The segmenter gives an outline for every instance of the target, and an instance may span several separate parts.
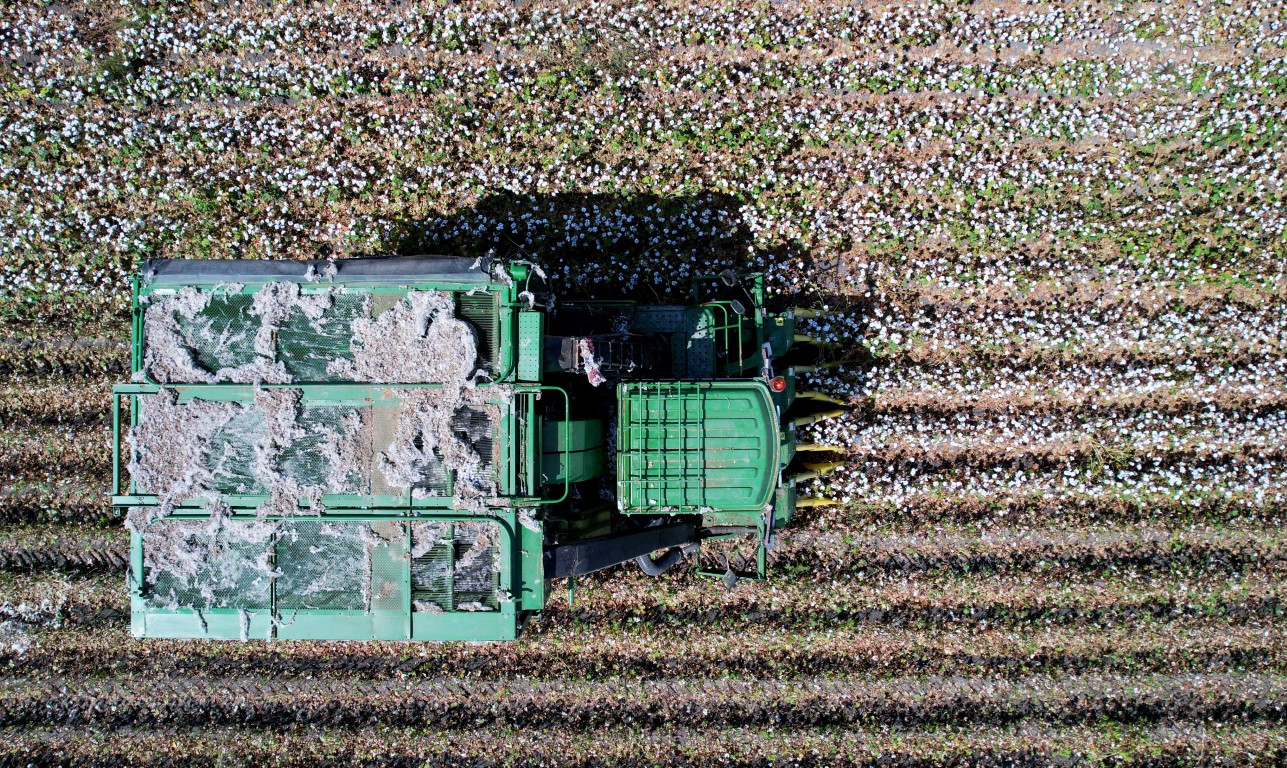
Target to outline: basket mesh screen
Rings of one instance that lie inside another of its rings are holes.
[[[234,412],[228,421],[213,432],[203,452],[205,467],[210,470],[213,481],[213,489],[222,494],[256,494],[264,492],[262,484],[255,478],[254,467],[256,455],[255,444],[262,440],[265,430],[264,414],[260,409],[242,408]],[[146,418],[146,397],[143,417]]]
[[[306,486],[318,486],[330,493],[369,493],[370,466],[364,462],[363,466],[346,465],[336,466],[337,460],[343,460],[334,448],[338,441],[345,440],[367,447],[372,443],[367,423],[370,417],[370,409],[344,406],[309,406],[301,409],[295,423],[304,431],[304,435],[281,449],[277,459],[281,473]]]
[[[276,585],[277,607],[279,611],[308,609],[367,610],[370,591],[369,581],[372,539],[369,525],[318,521],[293,521],[284,526],[277,544],[277,565],[279,573]]]
[[[151,603],[156,607],[265,609],[269,607],[273,569],[271,563],[273,525],[261,523],[226,523],[213,532],[209,521],[170,521],[156,522],[146,528],[143,535],[145,583]]]
[[[268,440],[264,412],[255,406],[235,406],[230,418],[211,432],[202,449],[204,469],[209,469],[213,490],[221,494],[265,494],[275,477],[270,477],[268,484],[260,476],[266,469],[303,486],[320,488],[327,493],[370,493],[371,461],[370,408],[339,406],[309,406],[300,408],[294,420],[302,435],[272,455],[272,461],[266,466],[261,456],[266,452]],[[355,448],[341,455],[336,448],[343,440]],[[337,466],[336,460],[347,462]]]
[[[498,605],[499,571],[499,531],[496,524],[484,522],[425,522],[413,524],[412,588],[415,610],[425,612],[460,610],[495,610]]]
[[[280,361],[295,382],[337,382],[345,378],[328,371],[329,364],[338,360],[354,360],[352,322],[359,317],[376,317],[401,299],[398,295],[334,292],[329,303],[316,318],[310,318],[299,305],[291,306],[272,336],[274,359]],[[183,342],[197,367],[211,374],[256,362],[255,339],[265,319],[251,311],[255,295],[218,293],[209,297],[208,304],[190,316],[175,311],[172,316]],[[456,316],[471,324],[477,333],[479,366],[494,372],[498,351],[498,297],[489,291],[473,294],[457,293]]]
[[[276,342],[277,357],[296,381],[334,381],[336,377],[327,372],[329,362],[340,359],[353,359],[351,344],[353,319],[363,315],[363,297],[359,294],[341,294],[334,296],[332,304],[317,321],[308,318],[299,307],[293,307],[278,331]]]
[[[299,306],[291,307],[273,337],[275,355],[295,380],[323,382],[337,380],[326,369],[332,360],[353,358],[351,346],[353,320],[364,314],[364,296],[360,294],[336,294],[317,319],[309,318]],[[263,318],[252,313],[253,294],[219,294],[211,297],[208,305],[189,318],[179,313],[174,316],[182,336],[198,366],[210,373],[252,363],[256,356],[254,340],[263,323]]]
[[[253,297],[249,295],[221,295],[213,298],[208,305],[189,319],[176,315],[183,338],[189,345],[196,363],[205,370],[212,373],[223,368],[230,368],[252,363],[256,355],[253,344],[261,319],[250,312]]]
[[[352,522],[311,519],[274,522],[226,521],[213,533],[209,521],[162,521],[149,526],[144,533],[144,569],[149,604],[158,608],[216,608],[258,610],[272,607],[281,616],[303,609],[354,610],[405,610],[406,524],[398,521]]]

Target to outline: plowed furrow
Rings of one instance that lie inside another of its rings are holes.
[[[1030,719],[1067,725],[1109,722],[1140,724],[1206,720],[1279,724],[1287,720],[1287,682],[1277,675],[1196,675],[1123,677],[1108,675],[1037,677],[1014,681],[973,678],[876,680],[831,678],[784,681],[679,680],[590,683],[482,683],[449,680],[419,683],[295,680],[285,685],[264,677],[192,681],[111,681],[57,685],[11,681],[0,687],[0,724],[6,727],[90,724],[119,727],[229,726],[252,721],[261,727],[315,725],[347,726],[374,725],[459,729],[487,724],[530,728],[631,726],[652,728],[677,725],[704,727],[772,726],[782,728],[887,724],[908,727],[950,723],[1004,725]]]
[[[104,545],[78,546],[74,544],[52,545],[46,547],[7,549],[0,546],[0,570],[21,573],[48,571],[78,575],[108,573],[124,574],[128,564],[129,552],[128,542],[118,546]]]

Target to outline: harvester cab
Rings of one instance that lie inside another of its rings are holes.
[[[748,572],[711,571],[722,577],[764,577],[776,532],[792,518],[798,503],[796,485],[832,466],[807,462],[818,446],[796,446],[797,427],[840,412],[821,396],[796,392],[795,374],[817,351],[794,327],[795,313],[766,310],[761,276],[727,273],[697,281],[690,304],[650,305],[626,301],[556,301],[543,272],[531,263],[428,257],[332,260],[327,262],[151,260],[134,281],[132,382],[113,388],[113,504],[124,512],[131,535],[132,632],[147,637],[492,640],[515,638],[526,620],[544,608],[553,579],[570,578],[633,560],[651,575],[667,570],[712,538],[753,537],[757,554]]]

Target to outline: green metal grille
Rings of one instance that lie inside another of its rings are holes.
[[[498,606],[500,534],[496,524],[485,522],[422,522],[413,525],[412,594],[415,610],[422,612],[462,610],[495,610]]]
[[[457,293],[457,316],[461,319],[469,322],[476,330],[478,342],[478,366],[491,373],[495,372],[498,359],[499,330],[498,325],[499,307],[497,294],[489,292],[465,293]]]
[[[776,414],[767,387],[760,382],[625,382],[618,384],[617,485],[619,510],[627,513],[679,512],[760,511],[769,500],[777,481],[779,438]]]

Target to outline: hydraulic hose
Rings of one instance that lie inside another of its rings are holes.
[[[659,576],[672,568],[684,559],[686,555],[697,549],[697,545],[689,545],[684,547],[676,547],[669,550],[659,558],[655,560],[648,554],[639,556],[635,560],[641,570],[646,574],[653,577]]]

